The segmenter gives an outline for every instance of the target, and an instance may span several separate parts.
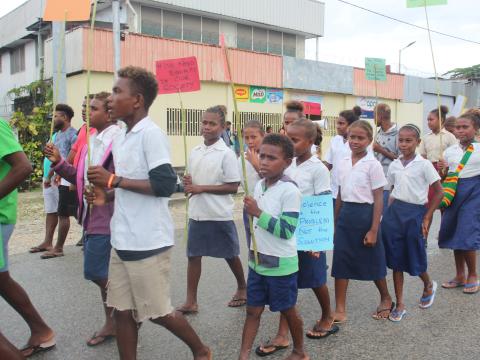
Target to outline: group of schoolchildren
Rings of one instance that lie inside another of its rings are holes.
[[[55,145],[49,143],[44,150],[56,173],[77,186],[78,218],[85,232],[84,276],[99,286],[105,311],[105,323],[88,342],[93,347],[115,336],[121,359],[136,359],[139,324],[146,320],[164,326],[189,346],[195,360],[212,359],[212,352],[200,339],[183,315],[199,312],[197,293],[204,256],[224,258],[236,279],[237,289],[227,306],[247,308],[239,359],[249,358],[265,306],[280,314],[277,334],[271,341],[255,348],[256,355],[267,356],[290,346],[290,332],[294,347],[287,359],[309,359],[304,348],[304,325],[296,306],[298,289],[312,289],[321,308],[321,317],[305,335],[317,340],[335,334],[347,320],[346,299],[349,280],[373,281],[380,292],[380,302],[372,318],[401,321],[406,312],[403,296],[403,272],[420,277],[425,286],[418,305],[425,309],[433,305],[438,285],[427,273],[426,241],[434,212],[442,203],[443,213],[438,246],[454,250],[457,276],[441,286],[448,288],[463,286],[465,293],[477,293],[479,285],[476,270],[476,252],[480,247],[480,149],[474,139],[480,127],[480,113],[471,110],[455,120],[454,131],[458,141],[444,151],[440,134],[440,155],[434,166],[429,159],[415,153],[421,142],[420,129],[411,123],[398,128],[390,120],[388,105],[380,104],[376,110],[380,129],[375,139],[372,125],[359,118],[359,109],[341,111],[336,124],[338,135],[333,138],[324,163],[318,156],[323,134],[317,124],[304,116],[302,103],[288,102],[283,124],[284,134],[266,134],[260,122],[251,121],[244,125],[246,178],[243,174],[243,163],[221,138],[225,128],[226,109],[222,106],[207,108],[202,118],[203,142],[191,151],[183,183],[189,202],[187,292],[185,303],[176,309],[172,307],[170,297],[171,252],[174,243],[173,224],[168,208],[168,198],[176,189],[177,176],[171,165],[168,139],[147,113],[157,94],[157,85],[154,75],[141,68],[127,67],[120,70],[111,94],[99,93],[90,100],[91,126],[97,130],[90,138],[90,150],[84,145],[77,165],[69,164]],[[302,197],[332,193],[334,203],[335,233],[331,276],[335,279],[335,311],[331,308],[327,279],[326,252],[297,251],[295,232],[299,218]],[[248,251],[248,278],[246,282],[240,256],[240,244],[233,216],[234,201],[231,195],[237,192],[240,182],[249,189],[244,198],[244,220]],[[49,339],[32,338],[22,354],[29,355],[52,348],[56,344],[51,330]],[[429,114],[439,125],[428,124],[435,135],[441,130],[446,113],[437,111]],[[393,270],[396,303],[392,300],[386,282],[387,267]],[[446,203],[441,181],[445,176],[450,185],[450,204]],[[125,129],[119,128],[115,119],[121,119],[126,125]],[[425,147],[438,145],[432,139]]]

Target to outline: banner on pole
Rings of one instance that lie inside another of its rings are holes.
[[[90,0],[47,0],[45,10],[43,17],[43,21],[85,21],[90,19]]]
[[[250,92],[249,86],[239,85],[235,85],[234,88],[235,98],[238,102],[239,101],[245,102],[249,100]]]
[[[265,87],[250,86],[250,102],[255,103],[265,103],[266,101],[266,95],[267,91]]]
[[[407,0],[407,8],[411,8],[428,6],[439,5],[447,5],[447,1],[449,0]]]
[[[295,234],[297,242],[297,249],[300,251],[324,251],[333,249],[334,220],[333,209],[333,201],[331,193],[326,195],[310,196],[306,196],[302,198],[300,213],[298,223]]]
[[[200,90],[200,82],[198,66],[196,57],[188,57],[184,58],[181,58],[156,61],[156,76],[158,84],[158,94],[169,94],[181,92],[191,92]]]
[[[386,63],[385,59],[377,58],[365,58],[365,75],[367,80],[372,80],[385,81],[387,80],[386,71]]]

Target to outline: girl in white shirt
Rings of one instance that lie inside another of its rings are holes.
[[[237,281],[237,290],[228,304],[229,307],[237,307],[246,305],[246,284],[242,265],[239,257],[240,253],[238,235],[233,219],[233,210],[234,204],[231,194],[236,193],[241,179],[238,169],[236,154],[225,144],[221,137],[225,124],[226,108],[222,106],[215,106],[206,110],[202,118],[202,133],[204,140],[202,144],[192,149],[189,160],[189,166],[190,174],[184,177],[185,192],[190,195],[187,253],[188,260],[187,279],[187,293],[186,302],[177,310],[183,313],[194,313],[198,311],[197,293],[201,272],[201,265],[202,257],[206,256],[225,259]]]
[[[245,156],[246,175],[249,193],[244,194],[252,196],[256,185],[261,179],[259,172],[259,151],[262,141],[265,136],[265,132],[261,123],[256,120],[250,120],[245,126],[243,130],[244,138],[247,149]],[[243,218],[247,242],[248,249],[250,249],[251,235],[248,215],[244,209],[243,214]],[[243,175],[242,162],[240,156],[238,159],[239,172]],[[245,189],[245,180],[242,175],[242,185]]]
[[[464,287],[463,293],[472,294],[479,292],[479,285],[476,262],[476,253],[480,248],[480,145],[475,142],[475,137],[480,128],[480,110],[472,110],[460,116],[457,120],[455,133],[460,143],[447,148],[444,153],[444,160],[439,162],[440,169],[446,169],[450,172],[456,172],[460,162],[465,163],[463,169],[459,172],[456,192],[451,205],[447,207],[443,213],[439,236],[439,247],[454,250],[456,269],[456,277],[441,285],[446,288]],[[465,154],[471,151],[471,155],[466,162],[462,160]],[[465,274],[465,264],[468,272]]]
[[[420,142],[420,129],[412,124],[407,124],[400,129],[398,136],[398,146],[402,156],[390,164],[387,175],[387,180],[392,188],[390,196],[390,205],[382,218],[381,231],[386,253],[386,259],[388,268],[392,269],[396,296],[396,306],[389,316],[390,320],[396,322],[401,321],[406,313],[403,297],[404,272],[408,272],[412,276],[419,276],[424,284],[424,289],[419,305],[423,310],[433,305],[437,287],[437,283],[431,280],[427,270],[427,264],[426,241],[434,212],[438,207],[443,197],[443,191],[440,181],[440,177],[431,162],[416,154],[415,152]],[[433,189],[434,195],[428,205],[428,210],[426,204],[430,185]]]
[[[338,168],[340,160],[351,152],[348,142],[348,127],[354,122],[358,120],[362,110],[357,106],[350,110],[345,110],[339,113],[336,123],[337,135],[331,140],[329,149],[326,155],[325,164],[330,171],[331,169],[331,186],[332,196],[334,200],[334,208],[335,206],[335,199],[337,198],[338,188]]]
[[[348,134],[351,153],[345,156],[340,163],[339,170],[339,188],[335,211],[335,227],[332,275],[335,279],[335,289],[336,305],[335,322],[342,323],[347,320],[346,311],[346,298],[349,279],[368,281],[374,281],[380,293],[381,301],[376,311],[372,316],[376,319],[387,319],[394,306],[388,290],[386,279],[386,266],[384,246],[380,238],[377,242],[381,214],[383,207],[383,188],[387,183],[381,164],[375,158],[372,153],[368,151],[368,146],[373,140],[373,130],[369,122],[359,120],[350,125]]]

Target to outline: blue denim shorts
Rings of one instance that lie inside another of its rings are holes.
[[[275,312],[288,310],[296,305],[298,292],[297,279],[297,273],[284,276],[268,276],[260,275],[250,268],[249,271],[247,285],[247,305],[254,307],[264,307],[265,305],[269,305],[270,311]]]
[[[84,278],[87,280],[101,280],[108,279],[108,270],[111,250],[110,235],[94,235],[85,235],[84,250]]]
[[[0,230],[1,234],[0,241],[0,245],[2,248],[2,253],[0,253],[1,258],[0,261],[0,272],[5,272],[9,271],[8,262],[8,246],[9,240],[13,232],[14,228],[14,224],[0,224]]]

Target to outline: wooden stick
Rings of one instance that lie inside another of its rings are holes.
[[[427,26],[427,30],[432,59],[433,66],[435,75],[435,80],[437,95],[438,112],[438,116],[440,127],[439,137],[440,143],[440,148],[441,152],[440,159],[443,159],[443,136],[441,131],[443,126],[441,116],[441,106],[440,87],[439,82],[434,53],[432,41],[428,15],[427,8],[427,2],[428,1],[424,0],[424,8]]]
[[[376,141],[377,129],[378,124],[377,119],[377,115],[378,99],[377,75],[377,70],[376,65],[374,65],[375,73],[375,82],[374,80],[375,88],[375,99],[374,118],[374,141]]]
[[[188,163],[187,148],[186,125],[186,113],[184,108],[182,98],[179,90],[178,93],[180,103],[181,111],[182,131],[184,150],[184,161],[185,167],[184,172],[184,176],[188,175]],[[188,215],[189,207],[189,196],[185,195],[186,199],[185,200],[185,209],[186,213],[185,217],[184,238],[184,242],[187,243],[188,233],[189,213]]]
[[[50,130],[49,141],[53,143],[54,122],[55,118],[54,114],[55,114],[56,105],[58,104],[59,86],[60,79],[62,67],[65,39],[66,24],[68,11],[65,9],[64,18],[62,25],[62,36],[61,36],[59,52],[57,60],[57,67],[56,72],[57,76],[57,80],[55,84],[54,95],[51,125]]]
[[[244,181],[244,190],[246,195],[250,195],[249,191],[247,178],[245,157],[244,150],[244,143],[243,138],[240,118],[235,93],[234,85],[228,54],[228,49],[225,43],[224,48],[226,63],[231,90],[233,103],[234,103],[235,123],[235,127],[237,132],[237,136],[239,141],[240,151],[240,156],[241,160],[243,177]],[[252,245],[254,253],[254,257],[255,265],[258,265],[258,252],[256,240],[254,232],[253,221],[252,216],[248,215]]]

